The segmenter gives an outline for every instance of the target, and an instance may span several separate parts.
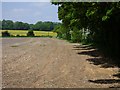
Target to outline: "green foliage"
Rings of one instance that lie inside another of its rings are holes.
[[[45,22],[39,21],[35,24],[30,24],[17,21],[18,22],[14,22],[10,20],[4,20],[0,21],[0,28],[2,28],[4,30],[14,30],[12,29],[17,30],[35,30],[39,31],[37,30],[48,31],[52,31],[53,30],[55,26],[59,25],[61,23],[53,22]]]
[[[62,30],[61,32],[62,28],[61,26],[56,26],[53,31],[57,33],[57,37],[60,38],[62,38]]]
[[[2,30],[14,30],[12,29],[21,30],[28,30],[30,28],[28,23],[18,22],[19,21],[15,22],[14,22],[11,20],[3,20],[2,23]]]
[[[19,22],[15,22],[14,25],[14,29],[17,30],[26,30],[30,29],[30,27],[28,23]]]
[[[67,39],[65,40],[70,40],[71,39],[71,35],[69,29],[66,27],[62,25],[58,26],[54,29],[54,33],[55,31],[57,33],[57,37],[60,38]]]
[[[19,33],[18,35],[17,33],[16,37],[20,37]]]
[[[33,31],[31,30],[29,30],[27,34],[28,37],[34,37],[35,36]]]
[[[9,29],[13,29],[14,26],[13,21],[9,20],[3,20],[2,23],[2,29],[6,30]]]
[[[110,17],[106,16],[103,16],[102,19],[102,21],[104,21],[108,19]]]
[[[74,42],[86,42],[93,43],[99,47],[97,48],[99,48],[104,51],[111,56],[118,57],[120,58],[119,54],[120,52],[120,24],[119,26],[120,20],[120,2],[53,2],[53,4],[58,5],[58,16],[61,21],[62,19],[62,28],[60,28],[56,30],[59,34],[58,35],[63,38],[67,35],[67,33],[71,34],[70,40],[71,40]],[[81,30],[86,29],[83,31]],[[88,28],[88,32],[87,30]]]
[[[71,41],[74,42],[81,42],[82,38],[82,33],[79,29],[78,30],[75,26],[73,30],[71,33]]]
[[[2,21],[0,21],[0,31],[2,28]]]
[[[57,23],[49,22],[43,22],[39,21],[31,28],[34,30],[41,30],[50,31],[54,29],[55,25],[57,25]]]
[[[8,31],[4,31],[3,33],[2,31],[2,37],[10,37],[11,36],[9,32]]]

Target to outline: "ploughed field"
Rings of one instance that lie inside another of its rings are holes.
[[[116,67],[112,67],[110,66],[105,68],[103,65],[107,65],[103,62],[101,63],[102,59],[99,55],[99,53],[93,48],[89,48],[80,44],[74,43],[70,43],[66,41],[53,38],[3,38],[2,41],[2,82],[3,86],[1,87],[10,88],[61,88],[103,88],[114,87],[119,86],[120,82],[119,78],[114,76],[112,76],[118,72],[118,68]],[[96,62],[97,64],[94,63]]]

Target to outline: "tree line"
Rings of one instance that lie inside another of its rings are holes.
[[[58,34],[58,37],[61,38],[69,40],[73,42],[78,42],[91,43],[97,46],[98,50],[99,49],[106,53],[105,54],[116,58],[120,58],[120,54],[119,56],[120,50],[120,2],[52,2],[52,4],[57,5],[58,5],[58,16],[61,21],[62,19],[62,24],[54,29]]]
[[[61,23],[56,22],[52,22],[48,21],[45,22],[39,21],[38,22],[34,24],[30,24],[22,22],[16,21],[18,22],[14,22],[11,20],[3,20],[1,21],[0,22],[0,28],[3,30],[36,30],[49,31],[53,30],[55,26],[59,25]]]

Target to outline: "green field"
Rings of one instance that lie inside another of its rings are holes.
[[[27,35],[28,30],[0,30],[0,36],[2,36],[1,32],[8,31],[11,35],[16,36],[16,35],[25,36]],[[56,37],[57,35],[57,33],[50,31],[34,31],[35,36],[49,36]]]

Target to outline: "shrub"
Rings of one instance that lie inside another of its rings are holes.
[[[18,35],[17,33],[16,37],[20,37],[19,33]]]
[[[31,30],[29,31],[28,31],[27,35],[28,37],[32,37],[35,36],[33,31]]]
[[[82,32],[78,29],[75,27],[74,27],[72,32],[71,33],[71,41],[74,42],[81,42],[82,40]]]
[[[4,31],[3,33],[2,31],[2,37],[10,37],[11,36],[9,32],[8,31]]]

